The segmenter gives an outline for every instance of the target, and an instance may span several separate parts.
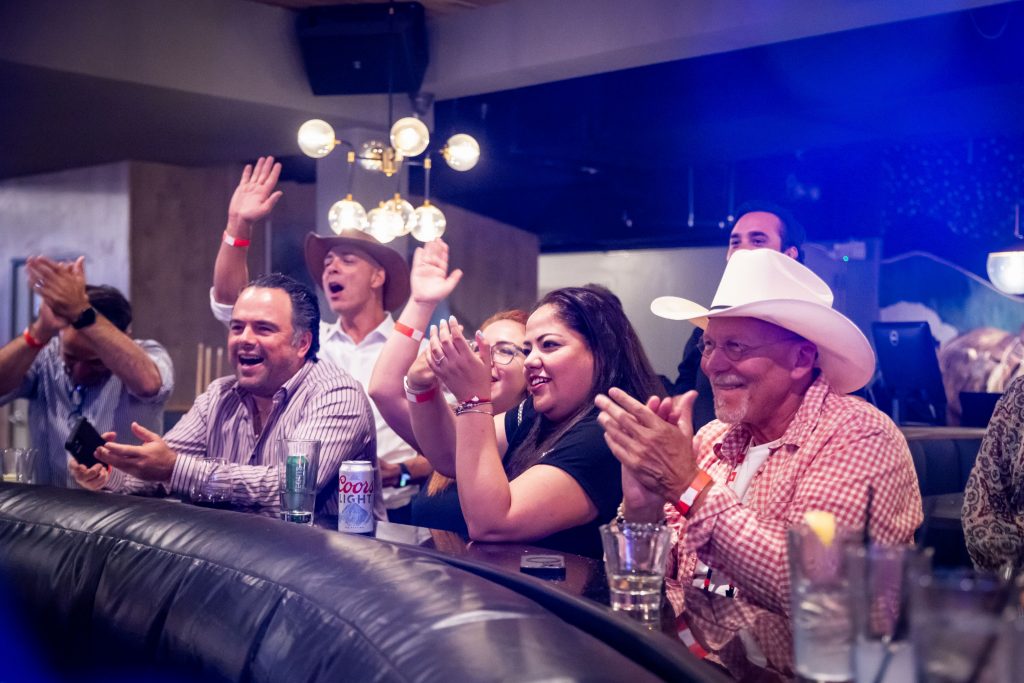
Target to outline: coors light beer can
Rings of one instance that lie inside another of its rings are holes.
[[[374,471],[372,463],[368,461],[344,461],[339,469],[338,497],[339,507],[338,530],[342,532],[369,535],[373,535],[375,528],[374,505]]]

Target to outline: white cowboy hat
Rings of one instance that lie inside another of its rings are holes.
[[[818,367],[836,392],[849,393],[862,387],[874,376],[875,358],[870,343],[854,323],[832,308],[833,294],[825,282],[803,265],[782,253],[769,249],[736,251],[729,260],[709,310],[692,301],[672,296],[665,296],[654,299],[651,304],[651,311],[661,317],[674,320],[688,320],[702,329],[706,329],[709,317],[751,317],[771,323],[793,332],[815,344],[818,350]]]
[[[410,293],[410,269],[404,257],[397,251],[380,243],[376,238],[360,230],[348,229],[335,236],[321,236],[311,232],[306,235],[304,253],[308,270],[314,282],[318,287],[322,287],[322,277],[325,266],[324,261],[328,252],[335,248],[344,248],[354,250],[368,256],[385,270],[386,277],[383,289],[383,305],[385,310],[394,311],[405,303]]]

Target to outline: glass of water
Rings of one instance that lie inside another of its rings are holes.
[[[1012,588],[1009,581],[998,576],[965,570],[937,570],[915,578],[911,587],[911,636],[914,643],[918,680],[925,682],[960,683],[979,680],[983,674],[994,670],[996,649],[1004,629],[1004,610],[1009,600]]]
[[[663,524],[615,522],[600,527],[605,564],[613,610],[622,611],[649,625],[656,625],[660,618],[662,588],[671,540],[671,530]]]
[[[851,661],[852,624],[849,580],[846,568],[847,557],[845,552],[850,536],[839,529],[834,535],[824,539],[809,526],[802,523],[788,529],[788,552],[790,569],[792,624],[795,671],[801,678],[826,682],[851,680],[853,676]]]

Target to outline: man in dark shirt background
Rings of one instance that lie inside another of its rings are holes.
[[[743,204],[736,210],[737,219],[730,234],[727,256],[727,261],[735,251],[766,248],[781,252],[802,263],[804,258],[802,246],[806,238],[805,230],[785,208],[767,202],[751,201]],[[682,360],[678,366],[678,376],[672,388],[672,394],[677,395],[694,389],[699,393],[693,409],[693,427],[695,432],[715,418],[710,382],[700,367],[701,356],[698,347],[703,331],[696,327],[684,348]]]

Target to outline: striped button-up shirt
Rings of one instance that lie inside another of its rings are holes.
[[[238,386],[236,378],[219,378],[198,398],[192,408],[165,437],[165,442],[177,455],[169,482],[144,482],[115,470],[106,487],[112,490],[129,493],[169,493],[190,499],[212,478],[222,479],[229,473],[234,483],[229,503],[239,507],[279,508],[279,490],[277,466],[281,459],[282,439],[319,440],[321,445],[317,482],[318,492],[316,507],[318,513],[338,514],[337,488],[339,467],[344,460],[366,460],[376,465],[375,431],[368,400],[362,389],[348,373],[331,363],[307,361],[273,396],[273,406],[268,415],[259,416],[252,395]],[[375,498],[375,514],[384,519],[383,505],[378,494]]]
[[[684,607],[682,584],[691,584],[698,558],[713,569],[720,569],[735,581],[736,595],[784,616],[790,612],[790,590],[786,530],[800,523],[806,511],[821,510],[833,512],[840,527],[862,530],[869,515],[869,537],[882,544],[910,543],[923,518],[921,498],[913,463],[905,438],[889,418],[861,399],[837,394],[820,376],[810,387],[778,447],[755,474],[743,502],[726,484],[746,453],[752,435],[745,426],[712,421],[695,436],[694,446],[699,465],[715,480],[702,504],[685,520],[672,505],[666,505],[666,515],[678,538],[671,560],[666,591],[678,614]],[[872,489],[870,513],[868,509],[868,487]]]
[[[29,400],[29,421],[31,444],[41,453],[35,462],[36,483],[61,487],[78,488],[68,469],[69,456],[64,445],[77,418],[83,415],[101,433],[114,430],[125,443],[138,444],[130,429],[131,422],[137,422],[153,432],[162,433],[164,405],[173,389],[173,365],[165,348],[153,340],[134,340],[155,364],[160,374],[161,386],[156,395],[147,398],[134,395],[115,374],[97,385],[75,387],[62,359],[59,337],[54,337],[37,356],[17,389],[0,398],[0,406],[21,397]]]

